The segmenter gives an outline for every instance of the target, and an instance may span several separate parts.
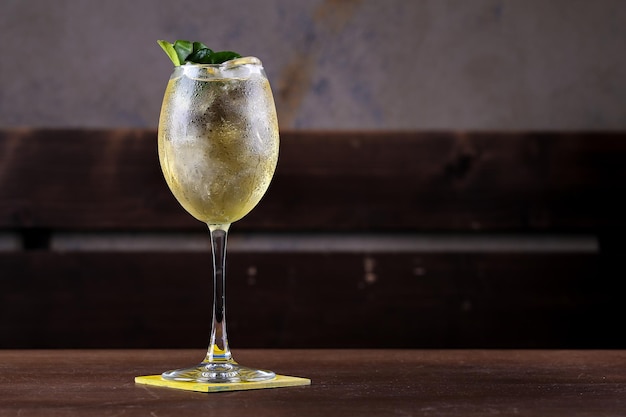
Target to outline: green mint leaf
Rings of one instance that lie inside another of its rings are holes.
[[[211,58],[214,53],[211,49],[205,47],[196,51],[187,57],[186,62],[190,62],[202,64],[209,64],[213,63]]]
[[[210,56],[212,62],[209,63],[214,64],[220,64],[233,59],[240,58],[242,56],[237,53],[230,51],[221,51],[219,52],[215,52]]]
[[[193,42],[193,53],[194,53],[202,49],[209,49],[206,45],[201,42]]]
[[[232,51],[223,51],[215,52],[209,48],[202,42],[193,42],[185,40],[178,40],[173,43],[162,40],[158,40],[157,42],[168,56],[175,66],[179,66],[186,63],[207,64],[221,64],[232,59],[241,58],[241,55]]]
[[[183,40],[178,40],[174,43],[173,47],[177,54],[180,64],[184,63],[187,58],[193,51],[193,43],[189,41]]]
[[[171,43],[163,40],[158,40],[157,42],[168,56],[175,66],[179,66],[181,63],[179,59],[176,51]]]

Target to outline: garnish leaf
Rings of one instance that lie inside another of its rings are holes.
[[[235,52],[231,51],[223,51],[219,52],[216,52],[212,53],[210,57],[212,62],[210,63],[215,64],[220,64],[227,61],[238,58],[242,58],[240,57],[242,56]]]
[[[187,57],[186,61],[191,62],[203,64],[210,64],[214,63],[211,58],[214,53],[211,49],[207,48],[202,48],[193,53]]]
[[[193,42],[193,54],[201,49],[208,49],[208,47],[204,44],[201,42]]]
[[[178,56],[180,63],[184,63],[188,56],[193,53],[193,43],[189,41],[183,40],[176,40],[173,46]]]
[[[215,52],[201,42],[193,42],[185,40],[178,40],[172,43],[162,40],[158,40],[157,42],[168,56],[175,66],[179,66],[187,63],[206,64],[220,64],[233,59],[241,58],[241,55],[232,51],[223,51]]]
[[[178,57],[177,53],[171,43],[163,40],[158,40],[157,42],[165,52],[176,67],[180,65],[180,61]]]

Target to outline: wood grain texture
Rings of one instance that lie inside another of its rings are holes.
[[[626,348],[626,336],[619,330],[624,309],[620,294],[624,294],[626,207],[622,197],[626,190],[626,133],[378,132],[281,132],[281,152],[278,170],[268,192],[257,208],[233,228],[233,233],[315,236],[324,233],[331,240],[335,232],[367,237],[420,234],[475,236],[519,235],[523,236],[586,235],[598,240],[599,251],[582,253],[574,251],[511,253],[501,251],[429,253],[417,250],[400,252],[369,250],[342,252],[323,248],[310,253],[296,251],[266,252],[245,251],[229,253],[228,292],[230,341],[236,347],[299,348],[547,347]],[[63,233],[102,237],[109,233],[181,234],[203,231],[204,227],[180,208],[165,185],[158,163],[155,130],[0,129],[0,232],[21,243],[0,252],[0,348],[199,347],[207,343],[210,314],[210,254],[182,250],[130,252],[65,251],[51,247],[50,242]]]
[[[625,351],[465,350],[241,350],[233,352],[240,363],[268,368],[284,374],[308,377],[312,380],[311,386],[209,394],[134,385],[133,380],[136,375],[152,374],[198,362],[204,356],[201,350],[90,350],[18,351],[0,350],[2,373],[0,380],[0,414],[27,416],[146,416],[179,416],[183,414],[202,416],[288,416],[359,416],[370,417],[396,415],[458,416],[511,415],[557,417],[608,416],[621,415],[626,407],[626,356]]]
[[[545,134],[425,132],[282,132],[280,161],[273,183],[259,206],[240,222],[240,228],[247,230],[313,230],[374,231],[378,230],[447,231],[598,231],[624,225],[623,204],[619,198],[626,190],[626,134],[595,133]],[[0,130],[0,228],[151,230],[195,229],[198,223],[181,209],[170,194],[161,175],[156,153],[156,132],[143,130],[23,130]]]
[[[532,347],[604,348],[626,346],[625,335],[617,329],[626,311],[621,299],[623,278],[614,270],[604,270],[596,254],[545,254],[441,253],[437,254],[263,253],[234,253],[228,255],[227,278],[227,312],[230,342],[233,347],[292,348],[317,347],[321,348],[378,347],[400,348],[449,347],[461,348]],[[211,307],[210,253],[53,253],[32,251],[19,255],[0,254],[0,270],[5,272],[0,282],[0,348],[136,347],[147,348],[204,347],[209,342]]]

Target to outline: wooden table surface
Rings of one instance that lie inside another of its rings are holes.
[[[155,374],[173,367],[189,365],[200,360],[204,352],[197,350],[0,350],[0,416],[53,416],[57,415],[104,416],[273,416],[483,416],[487,415],[538,416],[626,416],[626,351],[480,350],[234,350],[235,356],[240,363],[268,368],[283,374],[312,378],[312,386],[208,394],[137,385],[132,381],[135,375]]]

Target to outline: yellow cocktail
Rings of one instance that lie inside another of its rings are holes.
[[[160,40],[161,45],[175,65],[164,95],[158,130],[158,150],[161,167],[167,183],[176,199],[192,216],[208,225],[212,241],[214,272],[213,317],[209,348],[203,361],[195,366],[166,372],[161,376],[166,379],[212,383],[258,381],[274,378],[274,372],[243,367],[235,362],[228,346],[225,315],[225,262],[227,234],[231,223],[240,219],[256,206],[268,188],[278,160],[279,140],[278,126],[275,107],[269,83],[260,60],[253,57],[242,57],[230,52],[215,53],[200,43],[181,41],[171,44]],[[226,62],[202,63],[218,61],[225,57]]]

